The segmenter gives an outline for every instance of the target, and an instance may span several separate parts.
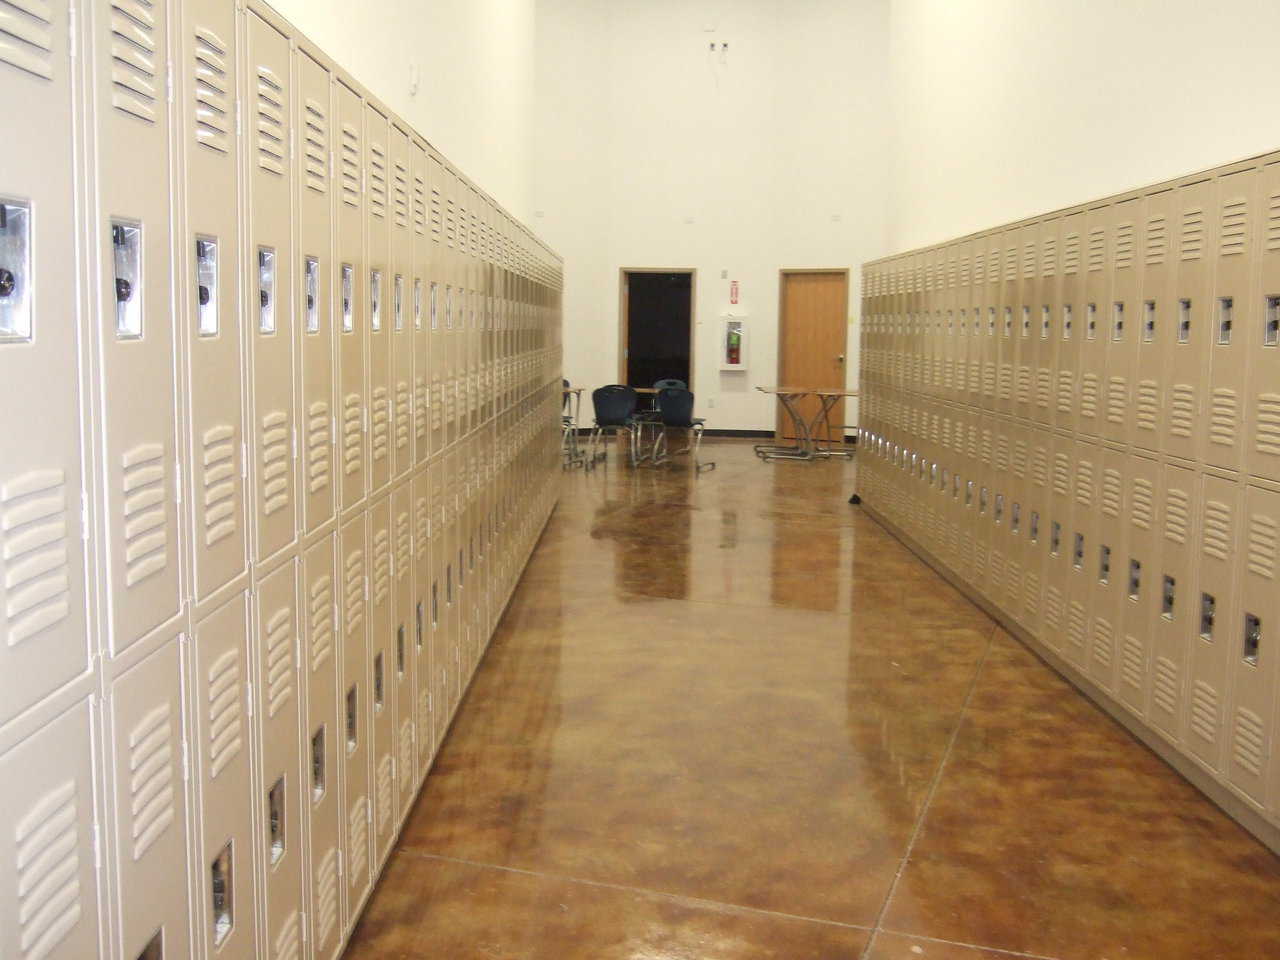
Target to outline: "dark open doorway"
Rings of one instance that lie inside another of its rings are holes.
[[[620,382],[638,387],[649,387],[661,379],[677,379],[691,385],[692,322],[694,286],[694,271],[688,270],[623,269],[622,274],[621,335]]]

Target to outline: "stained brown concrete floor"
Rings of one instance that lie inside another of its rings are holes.
[[[847,501],[855,467],[845,463],[762,465],[744,443],[707,445],[719,468],[707,473],[606,468],[566,474],[562,496],[347,951],[348,958],[510,958],[514,960],[856,960],[992,960],[1017,956],[1074,960],[1249,960],[1280,957],[1280,861]]]

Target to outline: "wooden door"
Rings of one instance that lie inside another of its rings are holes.
[[[848,277],[846,271],[784,271],[781,278],[780,315],[779,387],[811,389],[844,389],[846,385],[846,352]],[[842,399],[831,411],[832,438],[842,442],[845,404]],[[791,439],[795,433],[791,422],[779,405],[776,433],[780,437]],[[819,400],[809,397],[797,402],[797,407],[810,422],[819,410]]]

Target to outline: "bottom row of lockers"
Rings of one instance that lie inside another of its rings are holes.
[[[1011,620],[1080,671],[1095,685],[1273,821],[1280,820],[1280,765],[1271,758],[1279,709],[1274,626],[1280,622],[1280,583],[1276,555],[1280,546],[1280,491],[1193,464],[1149,458],[1064,436],[1038,433],[1021,469],[996,470],[973,457],[936,461],[868,430],[858,476],[859,495]]]
[[[445,476],[442,462],[429,464],[329,535],[276,567],[197,622],[182,619],[140,644],[138,653],[102,684],[102,696],[86,698],[0,757],[0,854],[10,867],[0,885],[0,955],[28,960],[104,956],[126,960],[201,957],[330,958],[340,953],[556,498],[558,473],[557,394],[537,412],[483,490],[478,477]],[[426,485],[452,493],[428,498]]]

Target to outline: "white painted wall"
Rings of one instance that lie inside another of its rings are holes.
[[[1280,145],[1280,130],[1274,120],[1280,107],[1280,70],[1276,69],[1275,38],[1280,35],[1280,4],[1272,0],[899,0],[893,0],[891,15],[891,78],[894,140],[888,254],[1275,149]]]
[[[565,258],[565,373],[576,384],[590,388],[617,381],[620,267],[693,267],[697,272],[694,390],[709,427],[772,430],[776,406],[753,387],[776,385],[779,269],[786,267],[850,267],[850,317],[856,317],[860,299],[858,264],[885,252],[890,107],[886,96],[888,0],[537,0],[533,228]],[[724,270],[741,284],[741,310],[749,314],[748,372],[718,372],[719,317],[729,304]],[[857,332],[850,328],[848,365],[850,383],[856,382]],[[730,44],[724,63],[707,49],[712,42]],[[853,403],[846,420],[857,422]]]
[[[534,0],[316,0],[270,0],[275,8],[373,93],[407,121],[514,216],[529,224],[534,112]],[[415,66],[419,76],[417,94],[410,94],[411,70]]]

